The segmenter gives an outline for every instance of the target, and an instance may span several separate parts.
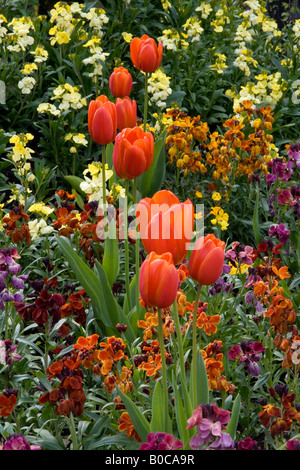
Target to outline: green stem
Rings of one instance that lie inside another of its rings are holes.
[[[196,293],[193,316],[192,331],[192,364],[194,381],[193,386],[193,393],[192,397],[193,397],[192,401],[194,409],[197,405],[197,383],[196,379],[197,365],[197,313],[200,295],[201,290],[201,286],[202,285],[198,284],[196,292]]]
[[[106,170],[106,147],[107,146],[103,145],[102,150],[102,183],[103,189],[102,187],[103,195],[103,216],[105,219],[106,213]]]
[[[145,90],[144,107],[144,117],[143,128],[144,132],[146,132],[147,126],[147,117],[148,99],[148,73],[145,73]]]
[[[182,380],[186,381],[185,367],[184,356],[183,346],[182,339],[180,324],[179,319],[177,303],[177,299],[176,298],[172,306],[172,308],[176,331],[176,338],[178,346],[179,358],[181,373]]]
[[[78,443],[76,430],[75,426],[74,417],[72,413],[70,413],[70,415],[68,419],[70,431],[72,443],[73,443],[73,449],[71,450],[78,450]]]
[[[159,307],[158,312],[158,336],[161,354],[162,374],[163,389],[164,405],[164,427],[163,432],[167,432],[168,428],[168,422],[169,418],[168,411],[168,395],[167,378],[167,374],[165,354],[164,340],[163,335],[162,315],[162,311]]]
[[[137,318],[139,319],[140,304],[139,301],[139,239],[138,228],[136,225],[136,234],[135,253],[135,257],[136,277],[136,300]],[[134,204],[136,210],[137,204],[137,178],[134,178],[133,186],[133,190]]]
[[[44,363],[45,373],[47,373],[48,363],[48,347],[49,331],[50,327],[49,320],[45,323],[45,333],[44,337],[45,341],[44,354]]]
[[[75,152],[72,156],[72,167],[73,175],[76,176],[76,154]]]
[[[124,215],[124,231],[125,253],[125,283],[129,312],[131,309],[130,295],[129,284],[129,253],[128,232],[128,206],[129,184],[129,180],[125,179],[125,194]]]

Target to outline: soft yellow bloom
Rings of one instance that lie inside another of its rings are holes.
[[[37,65],[34,63],[26,63],[21,71],[22,74],[27,75],[31,74],[34,71],[38,69]]]
[[[134,36],[130,33],[124,32],[122,32],[122,36],[125,42],[130,43],[133,37]]]
[[[54,209],[48,206],[46,206],[46,204],[42,202],[38,202],[31,205],[28,210],[30,212],[34,212],[39,214],[40,215],[46,215],[47,218],[52,212],[53,214],[54,210]]]

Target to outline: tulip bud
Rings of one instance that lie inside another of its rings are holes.
[[[121,131],[126,128],[132,128],[136,126],[137,120],[137,105],[135,100],[131,100],[128,96],[122,99],[117,97],[116,103],[117,123],[117,127],[119,131]]]
[[[145,132],[139,127],[137,126],[133,128],[125,128],[116,136],[113,154],[113,163],[116,174],[121,178],[124,178],[129,180],[137,177],[148,170],[152,164],[154,151],[154,138],[152,132]]]
[[[216,238],[212,233],[198,239],[191,254],[189,262],[189,272],[192,279],[193,279],[202,285],[210,285],[216,282],[222,273],[224,262],[224,255],[225,243]]]
[[[178,273],[174,265],[171,253],[165,253],[161,255],[151,252],[145,261],[142,263],[140,271],[139,287],[141,296],[146,305],[150,307],[166,308],[173,304],[177,296],[179,281]]]
[[[88,110],[88,125],[89,133],[93,141],[94,141],[100,145],[106,145],[114,141],[116,136],[117,128],[117,122],[116,109],[115,104],[109,101],[105,95],[102,95],[93,100],[90,102]]]
[[[134,37],[130,44],[130,51],[131,59],[135,67],[140,70],[146,73],[151,73],[155,71],[159,66],[161,62],[162,58],[163,49],[163,45],[160,41],[157,45],[154,39],[145,34],[140,38]]]
[[[110,90],[114,97],[118,98],[119,97],[121,98],[129,95],[132,89],[132,76],[123,66],[114,68],[114,72],[111,75],[109,79],[109,86]]]

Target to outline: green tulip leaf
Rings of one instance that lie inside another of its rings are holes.
[[[112,286],[118,275],[120,269],[119,256],[118,241],[116,231],[116,224],[113,219],[109,224],[104,244],[104,251],[103,260],[102,264],[107,276],[110,285]]]
[[[190,389],[190,395],[193,403],[193,389],[196,385],[196,403],[193,404],[194,408],[200,404],[204,404],[209,403],[209,387],[207,373],[202,353],[199,350],[196,359],[197,363],[196,372],[196,377],[194,377],[194,369],[192,364],[191,372]],[[194,357],[192,361],[196,360]]]
[[[151,432],[162,432],[164,428],[164,411],[163,407],[164,403],[163,396],[163,392],[162,387],[159,381],[157,381],[153,392],[152,401],[152,417],[150,425],[150,428]]]
[[[239,416],[241,405],[241,398],[240,394],[238,394],[235,399],[232,410],[231,414],[231,418],[230,421],[227,426],[227,431],[230,435],[233,440],[237,439],[236,438],[236,432],[238,424]]]

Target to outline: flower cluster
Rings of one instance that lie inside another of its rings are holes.
[[[294,393],[289,393],[289,389],[287,385],[276,384],[274,388],[270,386],[269,391],[271,396],[275,401],[276,404],[267,404],[263,405],[263,409],[259,412],[258,416],[263,426],[269,429],[272,436],[278,435],[284,432],[289,432],[294,424],[299,425],[300,419],[299,406],[294,403],[295,395]]]
[[[243,365],[246,370],[251,376],[256,377],[260,374],[261,370],[257,363],[261,360],[260,354],[262,354],[265,350],[261,342],[254,342],[251,340],[245,340],[240,343],[240,345],[233,346],[228,352],[229,359],[243,363]]]
[[[233,450],[234,446],[234,442],[228,432],[226,432],[226,425],[230,420],[230,412],[217,407],[216,403],[210,404],[198,405],[189,419],[187,429],[191,429],[196,426],[197,432],[190,442],[190,446],[192,450],[214,449],[217,450]]]
[[[16,451],[17,450],[21,451],[32,450],[41,450],[41,447],[38,445],[31,445],[28,441],[22,434],[18,433],[13,433],[15,434],[11,434],[6,437],[5,442],[2,441],[2,443],[0,446],[0,450],[12,450]]]
[[[209,343],[205,349],[201,351],[203,356],[204,361],[207,373],[209,388],[212,390],[222,391],[221,390],[228,392],[230,394],[234,394],[235,386],[227,381],[225,376],[221,374],[224,370],[223,355],[222,350],[223,346],[222,341],[215,340],[211,343]]]
[[[84,410],[83,406],[86,400],[86,397],[83,388],[83,372],[81,368],[81,361],[76,354],[70,353],[58,361],[53,362],[47,369],[48,376],[48,380],[54,379],[59,381],[59,384],[50,391],[45,392],[39,399],[39,404],[49,403],[54,405],[56,413],[63,416],[69,416],[70,412],[75,416],[80,416]]]

